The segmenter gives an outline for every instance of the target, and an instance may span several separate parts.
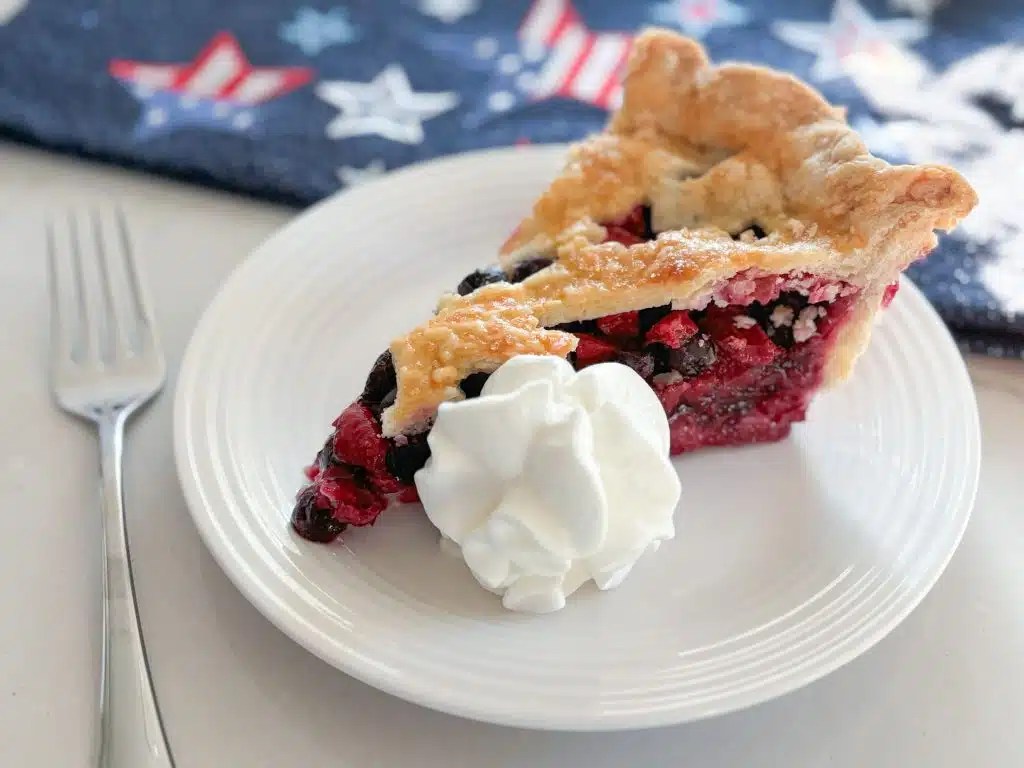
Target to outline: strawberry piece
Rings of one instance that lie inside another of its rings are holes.
[[[575,351],[576,359],[576,369],[580,370],[590,365],[611,360],[615,358],[618,352],[617,347],[608,341],[586,334],[577,334],[579,340]]]
[[[642,238],[621,227],[610,225],[606,227],[607,235],[604,242],[618,242],[628,247],[645,241]]]
[[[621,228],[629,232],[642,239],[645,239],[646,225],[644,207],[643,205],[636,205],[633,209],[623,216],[613,221],[609,222],[606,226]]]
[[[821,308],[821,312],[816,320],[817,334],[824,340],[830,339],[837,329],[841,327],[843,322],[848,315],[857,298],[856,294],[841,297],[831,304]]]
[[[319,499],[325,501],[333,509],[332,516],[336,521],[351,525],[360,526],[372,524],[387,505],[387,500],[379,494],[369,489],[360,487],[352,480],[326,480],[317,484]]]
[[[382,473],[373,473],[370,477],[370,482],[373,488],[381,493],[389,494],[393,494],[401,492],[405,486],[401,481],[389,473],[386,472]]]
[[[761,366],[772,362],[782,351],[779,347],[775,345],[759,325],[740,328],[735,325],[734,319],[743,314],[743,310],[736,308],[721,308],[713,307],[708,310],[702,323],[703,327],[711,336],[718,351],[738,363],[748,366]]]
[[[628,213],[616,220],[603,223],[607,231],[606,242],[613,241],[629,246],[651,239],[646,219],[645,206],[637,205]]]
[[[624,338],[632,338],[638,336],[640,331],[639,311],[630,311],[600,318],[596,320],[597,325],[601,332],[608,336]]]
[[[678,349],[698,333],[698,328],[687,311],[676,310],[671,312],[652,326],[646,335],[646,343],[660,343],[672,349]]]
[[[339,461],[364,468],[373,473],[382,473],[386,471],[387,442],[381,435],[376,421],[370,409],[357,402],[349,406],[333,424],[336,430],[333,441],[333,451]]]
[[[321,482],[330,480],[333,481],[349,481],[354,480],[352,472],[352,468],[347,465],[333,463],[325,468],[323,468],[318,476],[317,480]]]
[[[899,289],[899,279],[888,285],[885,290],[882,297],[881,306],[883,309],[888,308],[895,297]]]

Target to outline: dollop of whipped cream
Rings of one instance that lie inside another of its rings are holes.
[[[558,357],[523,355],[511,359],[490,376],[478,398],[443,404],[428,438],[432,456],[414,478],[427,515],[441,533],[445,549],[459,551],[480,585],[501,596],[506,609],[542,613],[562,609],[568,596],[590,578],[604,591],[620,585],[640,557],[674,536],[673,516],[681,486],[669,459],[669,425],[657,396],[635,371],[619,363],[600,363],[577,373],[568,362]]]

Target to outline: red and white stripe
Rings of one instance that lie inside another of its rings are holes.
[[[559,96],[583,101],[604,108],[615,107],[621,96],[620,73],[628,57],[632,40],[630,36],[622,33],[595,33],[588,30],[569,0],[535,0],[519,29],[519,38],[524,44],[542,47],[548,55],[531,89],[531,95],[537,99]]]
[[[312,76],[310,70],[303,68],[253,68],[250,64],[233,36],[228,33],[219,33],[190,65],[165,65],[116,60],[111,62],[109,69],[113,76],[154,90],[167,89],[198,98],[229,101],[248,106],[259,104],[292,90],[308,82]]]

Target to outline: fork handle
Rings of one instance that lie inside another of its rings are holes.
[[[127,537],[123,498],[122,467],[124,428],[130,412],[122,408],[102,414],[98,421],[101,461],[101,490],[103,510],[103,638],[101,662],[99,746],[96,764],[98,768],[174,768],[174,761],[168,745],[155,696],[140,627]]]

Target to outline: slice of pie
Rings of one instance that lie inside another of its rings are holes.
[[[572,148],[567,164],[501,250],[500,265],[479,268],[440,301],[435,317],[395,341],[373,366],[361,396],[339,416],[298,497],[292,524],[301,535],[317,541],[331,541],[348,525],[369,525],[390,503],[417,500],[413,477],[430,455],[426,435],[440,403],[478,395],[489,373],[517,354],[565,356],[578,369],[602,361],[619,361],[636,370],[657,393],[671,422],[671,452],[780,440],[804,414],[817,389],[844,379],[869,340],[873,318],[895,295],[900,271],[936,246],[935,229],[951,230],[975,205],[975,192],[957,172],[941,166],[892,166],[870,155],[839,110],[792,76],[746,64],[711,66],[698,43],[654,29],[638,37],[626,73],[623,103],[604,132]]]

